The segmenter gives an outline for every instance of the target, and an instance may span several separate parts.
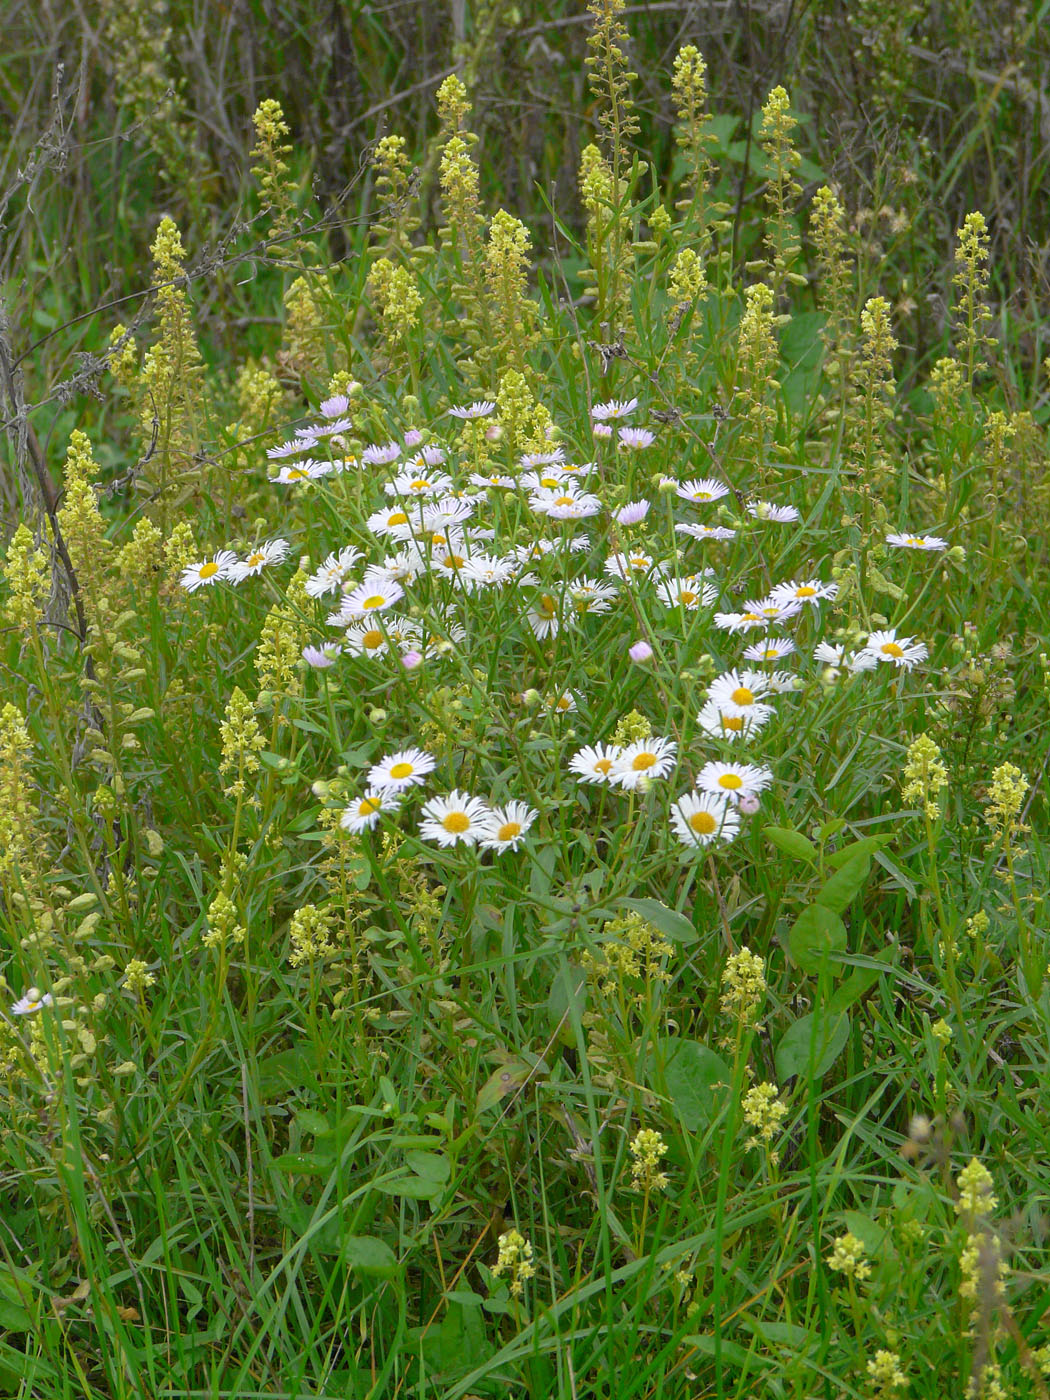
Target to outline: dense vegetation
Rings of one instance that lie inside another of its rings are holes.
[[[14,132],[5,173],[0,385],[7,434],[0,753],[0,1394],[22,1397],[411,1397],[1046,1396],[1050,1364],[1045,1248],[1049,1180],[1046,767],[1049,754],[1047,364],[1038,311],[1047,233],[1045,4],[998,18],[959,0],[925,18],[903,3],[736,12],[671,6],[372,8],[232,6],[218,21],[154,2],[58,14],[18,5],[0,77]]]

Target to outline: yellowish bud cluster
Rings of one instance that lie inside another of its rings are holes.
[[[329,910],[321,910],[311,903],[296,910],[291,919],[289,931],[292,945],[289,960],[292,966],[321,961],[337,952],[332,937],[333,916]]]
[[[660,1165],[668,1150],[666,1142],[658,1131],[650,1129],[641,1129],[629,1145],[632,1159],[632,1184],[635,1189],[646,1193],[666,1190],[670,1179],[661,1169]]]
[[[222,747],[220,774],[236,773],[236,778],[223,790],[227,796],[242,798],[247,792],[247,777],[259,771],[260,765],[257,755],[266,747],[266,740],[260,731],[252,703],[239,687],[235,687],[226,706],[225,717],[220,727]]]
[[[928,820],[936,821],[942,813],[939,795],[948,784],[947,770],[941,759],[941,751],[933,739],[927,734],[922,734],[915,739],[909,747],[901,782],[902,798],[906,803],[915,803],[921,805]]]
[[[4,574],[9,592],[4,605],[4,618],[26,631],[36,627],[42,615],[50,593],[51,579],[47,556],[37,545],[27,524],[23,522],[18,525],[8,545]]]

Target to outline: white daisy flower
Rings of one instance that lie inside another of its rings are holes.
[[[449,415],[461,420],[472,420],[490,416],[494,411],[496,406],[494,401],[476,401],[467,405],[453,407],[448,410]]]
[[[326,669],[331,667],[342,652],[342,646],[337,643],[327,643],[319,647],[311,645],[304,646],[301,654],[304,661],[314,669]]]
[[[622,526],[627,527],[641,523],[647,516],[651,507],[651,503],[645,499],[630,502],[613,513],[613,519]]]
[[[362,582],[344,596],[338,611],[328,618],[329,625],[337,626],[354,621],[374,611],[382,611],[401,599],[405,592],[396,582],[367,576]]]
[[[517,562],[522,564],[536,562],[555,549],[553,542],[545,539],[538,539],[529,544],[517,546],[511,551],[512,556]]]
[[[352,834],[376,827],[382,813],[397,810],[399,805],[397,794],[391,791],[376,791],[368,790],[345,809],[340,820],[340,826]]]
[[[773,781],[772,771],[766,767],[747,764],[738,764],[715,761],[704,765],[697,777],[695,786],[698,790],[726,798],[738,795],[758,795]]]
[[[344,651],[347,655],[372,657],[395,649],[388,633],[374,622],[359,622],[348,627],[344,635]]]
[[[443,465],[446,461],[447,455],[446,450],[436,443],[425,444],[417,453],[405,459],[404,466],[406,470],[428,469]],[[405,442],[406,446],[416,445],[409,442],[409,435],[406,433]]]
[[[631,428],[625,427],[619,429],[618,436],[620,447],[629,450],[639,450],[650,446],[655,440],[655,434],[649,430],[641,428]]]
[[[564,463],[565,452],[563,448],[559,447],[548,451],[523,454],[519,459],[519,465],[523,468],[531,468],[555,465]]]
[[[569,690],[544,697],[542,707],[546,713],[557,714],[564,714],[578,711],[578,699],[574,692]]]
[[[672,806],[670,813],[672,825],[679,840],[685,846],[695,848],[707,846],[720,839],[730,841],[739,833],[740,823],[738,815],[731,808],[725,798],[714,794],[689,792],[678,798]]]
[[[324,423],[311,425],[304,431],[314,443],[332,437],[351,431],[353,427],[352,419],[343,416]]]
[[[436,501],[430,501],[422,509],[422,523],[426,529],[434,531],[445,531],[458,527],[474,515],[474,506],[471,500],[454,498],[449,496]]]
[[[609,424],[600,422],[595,422],[592,427],[593,437],[600,439],[611,439],[613,435],[613,429]]]
[[[713,619],[716,626],[733,634],[756,628],[762,628],[767,625],[765,620],[759,612],[750,610],[739,612],[715,612]]]
[[[776,585],[769,593],[769,601],[775,604],[785,604],[796,603],[818,607],[821,600],[833,600],[837,595],[840,586],[835,582],[823,582],[818,579],[811,579],[800,582],[793,580]]]
[[[448,474],[440,472],[407,470],[398,474],[392,482],[385,483],[383,489],[388,496],[407,497],[429,497],[449,490],[454,483]]]
[[[603,614],[610,611],[612,603],[618,596],[618,590],[614,584],[602,582],[591,577],[582,577],[571,582],[567,588],[568,597],[575,611],[580,614]]]
[[[574,491],[571,486],[564,485],[550,490],[534,491],[529,498],[530,508],[535,512],[556,520],[572,520],[586,518],[597,514],[602,509],[600,498],[590,493]]]
[[[489,587],[500,587],[512,580],[516,571],[516,566],[513,561],[486,554],[470,556],[460,570],[460,579],[468,588],[474,591]]]
[[[417,549],[413,547],[384,558],[371,566],[368,571],[369,577],[404,584],[421,576],[426,566]]]
[[[743,652],[744,659],[752,661],[765,662],[774,662],[795,652],[797,647],[792,639],[767,637],[761,642],[750,645]]]
[[[385,444],[370,444],[362,451],[361,458],[363,465],[387,465],[397,460],[401,454],[401,445],[393,441]]]
[[[814,648],[814,659],[834,669],[846,668],[853,672],[867,671],[875,668],[878,663],[877,657],[863,649],[849,656],[844,645],[821,642]]]
[[[690,575],[682,579],[662,579],[656,582],[655,590],[657,597],[664,606],[669,609],[680,607],[688,611],[695,611],[701,607],[712,606],[718,597],[718,590],[713,584],[696,575]]]
[[[499,852],[518,849],[539,813],[522,801],[514,800],[501,807],[493,807],[479,842],[482,848]]]
[[[703,503],[718,500],[729,493],[729,487],[715,478],[699,478],[686,481],[676,486],[676,494],[683,499],[698,503]]]
[[[674,526],[676,533],[685,534],[699,540],[722,541],[733,539],[738,531],[732,528],[724,526],[708,526],[700,524],[689,524],[679,523]]]
[[[323,417],[329,419],[338,418],[347,413],[349,406],[349,399],[347,395],[341,394],[330,397],[319,404],[319,410]]]
[[[762,599],[747,599],[744,604],[744,612],[759,615],[767,626],[777,625],[798,615],[801,611],[803,604],[795,598],[779,602],[769,597]]]
[[[526,621],[536,637],[541,640],[557,636],[562,624],[558,600],[553,594],[543,593],[526,612]]]
[[[356,564],[362,557],[361,551],[351,546],[346,546],[340,551],[331,553],[306,581],[304,587],[308,596],[319,598],[340,588]]]
[[[625,553],[614,553],[609,555],[603,566],[604,572],[614,577],[625,580],[648,576],[656,566],[653,556],[642,550],[631,550]]]
[[[19,1016],[32,1014],[42,1008],[53,1004],[53,997],[51,993],[41,993],[37,987],[30,987],[24,995],[11,1006],[11,1014]]]
[[[925,551],[938,551],[948,548],[948,542],[940,537],[925,535],[920,536],[894,533],[886,536],[886,542],[894,547]]]
[[[731,706],[725,706],[717,701],[708,700],[697,714],[697,721],[705,733],[712,737],[732,741],[747,737],[765,725],[774,714],[772,705],[756,703],[741,711]]]
[[[534,492],[553,491],[564,483],[575,485],[576,469],[559,462],[542,467],[538,470],[531,470],[523,473],[520,479],[520,486]]]
[[[367,519],[366,523],[370,531],[378,537],[390,537],[396,540],[407,540],[412,534],[412,518],[403,506],[398,505],[394,507],[371,514]]]
[[[223,550],[216,553],[213,558],[193,564],[184,570],[180,579],[180,585],[190,593],[198,588],[230,579],[232,566],[237,562],[236,552],[229,550]]]
[[[423,783],[425,778],[436,767],[436,759],[424,750],[416,747],[398,751],[383,758],[369,769],[366,780],[370,789],[401,792]]]
[[[569,761],[569,770],[581,782],[611,784],[613,780],[613,770],[621,752],[620,747],[609,744],[597,744],[584,747],[577,751]]]
[[[870,634],[864,648],[866,653],[875,657],[877,661],[889,663],[903,669],[910,669],[919,662],[928,659],[929,651],[926,643],[909,636],[898,638],[895,629],[875,631]]]
[[[448,796],[433,799],[424,804],[421,813],[420,834],[424,839],[435,841],[442,847],[450,847],[460,843],[473,846],[487,833],[492,811],[482,799],[454,789]]]
[[[755,500],[747,503],[746,509],[751,516],[759,520],[777,523],[792,523],[800,519],[800,513],[794,506],[779,506],[768,502]]]
[[[708,687],[707,698],[729,712],[743,712],[755,706],[770,692],[768,677],[763,673],[750,670],[740,671],[733,669],[714,678]]]
[[[638,398],[631,398],[630,400],[620,401],[612,400],[594,405],[591,410],[591,418],[596,422],[605,422],[626,417],[638,408]]]
[[[471,484],[480,488],[489,488],[507,490],[513,490],[517,488],[517,482],[511,477],[498,472],[494,472],[486,476],[479,473],[472,473],[469,478]]]
[[[332,469],[332,463],[311,459],[304,459],[294,464],[282,466],[277,475],[267,478],[272,484],[295,484],[320,478],[331,473]]]
[[[637,789],[645,779],[664,778],[674,769],[677,746],[674,741],[658,737],[651,737],[646,740],[629,744],[622,749],[614,765],[611,777],[613,783],[627,790]]]
[[[270,564],[280,564],[281,560],[286,559],[290,546],[286,539],[267,539],[265,545],[258,545],[241,559],[230,566],[230,576],[236,585],[244,578],[251,578],[253,574],[259,574]]]

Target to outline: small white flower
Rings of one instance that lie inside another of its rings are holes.
[[[720,839],[730,841],[738,834],[740,827],[739,818],[731,808],[725,797],[709,793],[690,792],[680,796],[672,806],[670,814],[672,825],[679,840],[683,845],[694,848],[707,846]]]
[[[385,483],[383,488],[386,495],[401,497],[429,497],[450,490],[453,485],[452,479],[446,472],[410,470],[399,472],[392,482]]]
[[[343,649],[339,643],[327,643],[320,647],[308,645],[303,648],[302,655],[303,659],[314,669],[326,669],[332,667]]]
[[[347,546],[338,552],[330,553],[319,568],[306,580],[304,587],[308,596],[318,598],[329,592],[339,589],[362,556],[361,551],[351,546]]]
[[[680,607],[687,611],[695,611],[701,607],[709,607],[717,600],[718,590],[714,585],[697,575],[690,575],[682,579],[662,579],[656,582],[655,592],[662,604],[669,609]]]
[[[875,631],[869,635],[864,650],[878,661],[892,664],[901,669],[910,669],[919,662],[927,659],[929,652],[927,644],[912,637],[897,637],[895,629]]]
[[[676,487],[676,494],[682,498],[697,503],[704,503],[718,500],[729,493],[729,487],[715,478],[689,479]]]
[[[759,794],[772,782],[773,774],[767,767],[733,763],[709,762],[703,766],[696,780],[696,788],[700,791],[728,798],[735,794]]]
[[[423,806],[421,814],[420,834],[424,839],[436,841],[441,847],[450,847],[459,843],[473,846],[486,834],[491,813],[487,805],[482,799],[454,789],[448,796],[432,799]]]
[[[675,525],[675,532],[688,535],[698,540],[713,541],[724,541],[732,539],[736,536],[736,529],[724,526],[708,526],[700,524],[690,524],[680,523]]]
[[[351,833],[357,833],[375,827],[382,813],[397,810],[399,804],[397,795],[390,791],[376,791],[368,790],[346,808],[340,820],[341,827]]]
[[[626,427],[618,430],[619,445],[623,448],[629,450],[639,450],[650,446],[655,440],[655,434],[647,429]]]
[[[202,586],[209,586],[221,581],[225,581],[231,578],[231,568],[238,561],[235,552],[230,550],[223,550],[216,553],[214,557],[194,564],[185,569],[180,578],[180,585],[190,593]]]
[[[773,662],[791,654],[796,651],[796,645],[791,639],[766,637],[762,642],[752,644],[745,649],[743,655],[746,660],[762,662]]]
[[[230,581],[239,582],[248,577],[260,574],[264,568],[281,562],[286,558],[290,547],[287,541],[281,538],[277,538],[256,546],[243,560],[237,561],[230,566]]]
[[[479,842],[482,848],[497,851],[516,850],[525,837],[539,813],[522,801],[514,800],[502,807],[494,807],[484,825],[484,831]]]
[[[371,789],[400,792],[423,783],[426,775],[433,771],[436,761],[432,755],[418,747],[398,751],[383,758],[368,770],[367,783]]]
[[[345,414],[349,407],[349,399],[347,395],[342,394],[331,397],[321,402],[318,409],[324,418],[329,419],[338,418]]]
[[[631,398],[630,400],[620,401],[613,400],[594,405],[591,410],[591,418],[596,422],[605,422],[609,420],[621,419],[638,409],[638,398]]]
[[[494,411],[496,406],[494,401],[475,401],[468,405],[453,407],[448,410],[449,415],[461,420],[472,420],[490,416]]]
[[[774,713],[773,706],[766,704],[756,703],[742,711],[714,700],[708,700],[698,713],[697,720],[704,732],[712,737],[732,741],[748,737],[766,724]]]
[[[746,509],[751,516],[759,520],[777,523],[792,523],[800,519],[799,511],[794,506],[780,506],[767,502],[757,500],[748,503]]]
[[[564,463],[564,448],[559,447],[548,451],[523,454],[519,459],[519,465],[523,468],[531,468],[555,465]]]
[[[606,744],[597,744],[581,748],[569,761],[569,770],[581,782],[608,784],[612,783],[613,770],[621,751],[617,746]]]
[[[664,738],[651,737],[646,740],[629,744],[622,749],[613,767],[612,782],[627,790],[636,789],[645,780],[667,777],[674,768],[677,746],[675,742]]]
[[[271,483],[280,484],[296,484],[316,479],[332,473],[332,463],[313,459],[304,459],[294,464],[282,466],[276,476],[268,478]]]
[[[769,593],[769,600],[775,604],[797,604],[818,607],[821,601],[834,599],[838,593],[839,585],[835,582],[823,582],[818,579],[811,579],[800,582],[793,580],[776,585]]]
[[[836,670],[846,666],[851,672],[867,671],[875,668],[878,663],[876,656],[863,649],[849,656],[844,645],[820,642],[814,650],[814,659]]]
[[[948,548],[948,542],[940,537],[925,535],[894,534],[886,535],[886,542],[894,547],[925,551],[939,551]]]
[[[437,532],[457,528],[474,515],[474,504],[469,500],[447,496],[435,501],[430,501],[423,507],[422,522],[425,529]]]
[[[43,1007],[53,1005],[53,997],[51,993],[41,993],[37,987],[30,987],[25,994],[11,1006],[11,1014],[18,1016],[33,1014]]]
[[[546,713],[559,714],[564,714],[577,711],[578,705],[577,696],[571,691],[567,690],[550,695],[545,696],[542,702],[542,708]]]
[[[622,526],[627,527],[640,523],[647,517],[652,504],[647,500],[631,501],[613,514],[613,519]]]
[[[355,621],[372,612],[381,611],[389,607],[404,596],[404,591],[398,583],[367,576],[363,581],[343,597],[340,609],[327,617],[328,625],[339,626]]]

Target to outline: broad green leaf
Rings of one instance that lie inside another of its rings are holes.
[[[890,844],[895,838],[891,835],[883,835],[862,838],[835,852],[825,857],[825,864],[833,870],[837,870],[855,857],[865,854],[871,856]]]
[[[696,941],[698,934],[690,919],[683,914],[670,909],[659,901],[649,898],[626,898],[620,902],[639,914],[673,942],[687,943]]]
[[[749,1349],[722,1337],[720,1349],[722,1360],[732,1366],[753,1371],[768,1366],[770,1358],[764,1357],[753,1349]],[[693,1347],[700,1354],[711,1358],[716,1354],[715,1339],[712,1335],[702,1335],[687,1335],[682,1340],[685,1345]]]
[[[316,1137],[327,1135],[333,1131],[332,1126],[323,1114],[315,1110],[306,1108],[296,1112],[295,1121],[301,1130]]]
[[[844,863],[825,883],[815,897],[815,902],[838,915],[846,909],[866,883],[870,869],[870,854],[862,852]]]
[[[383,1194],[413,1200],[428,1200],[441,1192],[443,1183],[417,1175],[405,1173],[385,1180],[376,1180],[371,1187]]]
[[[814,974],[819,972],[832,954],[843,951],[847,945],[847,933],[842,920],[829,909],[820,904],[814,904],[802,911],[789,931],[787,937],[787,948],[792,961],[805,972]]]
[[[786,854],[809,863],[815,863],[818,858],[818,850],[814,843],[801,833],[791,828],[772,826],[766,826],[763,830],[766,839],[778,849]]]
[[[344,1258],[351,1269],[361,1275],[385,1278],[390,1278],[397,1272],[398,1261],[391,1247],[379,1238],[371,1236],[349,1236],[343,1242]]]
[[[724,1060],[708,1047],[698,1042],[665,1037],[660,1042],[660,1049],[666,1057],[664,1074],[667,1090],[682,1126],[688,1131],[695,1132],[710,1121],[720,1109],[726,1091],[717,1087],[730,1084],[731,1073]]]
[[[479,1091],[476,1102],[475,1110],[477,1114],[495,1106],[522,1087],[527,1081],[534,1067],[521,1060],[511,1059],[493,1073]]]
[[[450,1161],[444,1155],[422,1150],[410,1150],[405,1153],[406,1162],[417,1175],[438,1185],[442,1185],[449,1180],[451,1173]]]
[[[778,1081],[783,1081],[800,1075],[807,1078],[819,1079],[830,1069],[847,1042],[849,1031],[849,1019],[846,1013],[837,1013],[826,1011],[807,1014],[790,1026],[781,1039],[775,1052],[774,1060]]]
[[[262,1060],[258,1063],[257,1078],[259,1095],[263,1100],[278,1097],[291,1090],[309,1084],[316,1084],[317,1070],[312,1058],[301,1047],[277,1053]]]

